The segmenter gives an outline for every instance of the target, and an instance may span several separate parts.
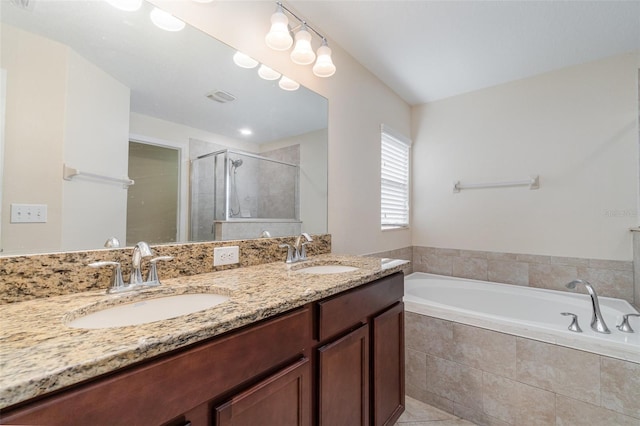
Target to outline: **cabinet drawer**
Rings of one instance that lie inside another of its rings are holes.
[[[322,341],[347,330],[357,324],[366,322],[367,318],[395,303],[403,297],[404,289],[404,275],[400,272],[392,275],[318,303],[318,323],[317,338]]]

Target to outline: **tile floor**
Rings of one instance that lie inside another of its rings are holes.
[[[410,397],[406,396],[405,404],[406,404],[405,410],[394,426],[472,426],[475,424],[465,420],[461,419],[453,415],[439,409],[423,403]]]

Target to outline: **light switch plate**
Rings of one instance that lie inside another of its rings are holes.
[[[11,203],[11,223],[47,223],[47,204],[23,204]]]

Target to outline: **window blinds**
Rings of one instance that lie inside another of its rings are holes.
[[[381,225],[382,229],[409,227],[409,178],[410,140],[399,134],[383,124],[381,131]]]

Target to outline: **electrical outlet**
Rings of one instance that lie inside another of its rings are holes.
[[[47,223],[47,204],[23,204],[11,203],[11,223]]]
[[[213,266],[219,266],[239,263],[239,246],[231,246],[227,247],[222,247],[214,248],[214,255]]]

